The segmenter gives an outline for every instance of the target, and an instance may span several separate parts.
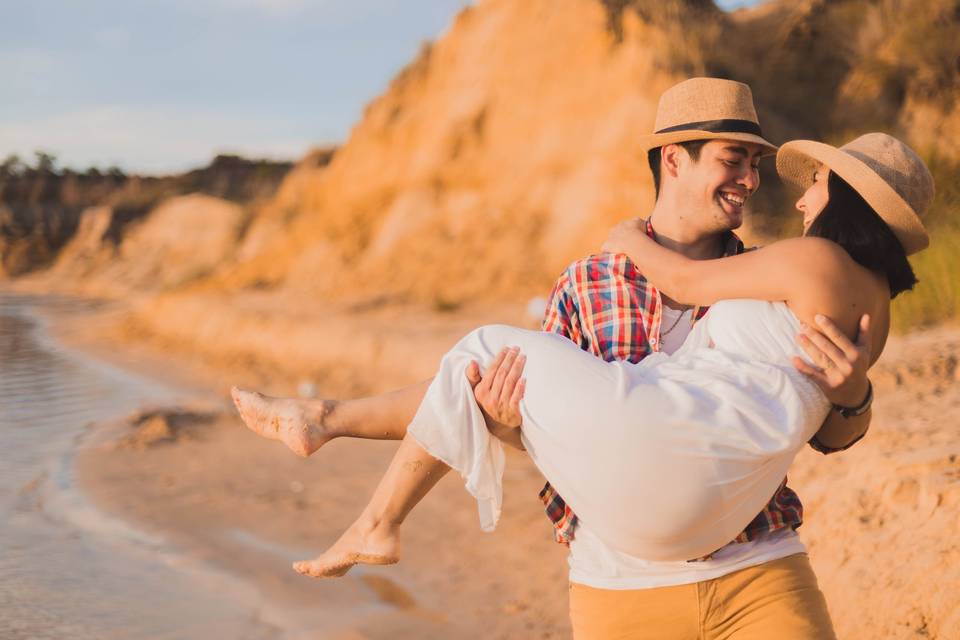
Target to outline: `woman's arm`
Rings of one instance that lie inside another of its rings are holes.
[[[751,298],[772,301],[795,300],[798,291],[821,289],[843,268],[838,253],[843,251],[834,244],[821,238],[797,238],[776,242],[762,249],[733,256],[709,260],[694,260],[661,246],[647,236],[634,219],[620,224],[612,230],[602,250],[617,253],[624,253],[635,263],[646,278],[663,293],[682,304],[709,305],[721,299]]]

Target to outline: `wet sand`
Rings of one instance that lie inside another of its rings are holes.
[[[127,521],[99,511],[76,485],[73,466],[75,449],[90,433],[88,424],[132,409],[142,402],[170,403],[176,395],[174,390],[71,351],[50,339],[37,313],[38,307],[51,314],[82,312],[90,305],[81,301],[0,295],[0,447],[5,452],[0,462],[0,626],[1,638],[73,638],[77,639],[207,637],[214,635],[264,640],[277,637],[278,629],[261,621],[252,589],[188,555],[179,553],[164,540],[129,526]]]

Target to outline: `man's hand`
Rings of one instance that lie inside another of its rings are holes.
[[[519,405],[525,389],[525,380],[522,375],[526,358],[515,348],[504,348],[481,376],[479,364],[472,360],[465,373],[468,380],[473,388],[476,401],[484,416],[488,429],[495,437],[516,448],[523,449],[519,427],[523,424]]]
[[[612,253],[628,253],[633,249],[638,238],[647,238],[646,234],[641,224],[642,218],[634,218],[623,221],[612,228],[608,235],[607,239],[601,247],[601,251]]]
[[[846,407],[855,407],[863,401],[868,391],[867,371],[872,361],[872,346],[869,315],[862,315],[855,344],[827,317],[819,315],[815,318],[818,328],[804,325],[797,337],[797,341],[813,362],[813,366],[797,356],[793,360],[794,367],[817,384],[831,403]]]

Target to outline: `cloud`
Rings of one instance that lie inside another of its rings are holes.
[[[176,171],[203,165],[218,153],[238,153],[249,156],[294,159],[300,156],[313,141],[269,119],[233,115],[187,108],[105,106],[48,116],[0,122],[0,158],[12,153],[31,158],[34,150],[44,150],[57,156],[61,164],[79,169],[94,165],[102,167],[117,165],[129,171],[153,173]]]

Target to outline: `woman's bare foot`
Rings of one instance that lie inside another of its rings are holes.
[[[399,562],[399,536],[397,527],[370,525],[361,518],[346,531],[331,548],[313,560],[293,562],[293,569],[303,575],[316,578],[343,577],[355,564],[389,565]]]
[[[245,425],[256,433],[267,438],[281,441],[296,454],[306,458],[335,436],[325,424],[324,418],[336,407],[333,401],[320,400],[307,402],[297,399],[273,398],[262,394],[233,387],[230,394]]]

